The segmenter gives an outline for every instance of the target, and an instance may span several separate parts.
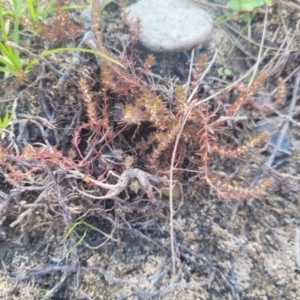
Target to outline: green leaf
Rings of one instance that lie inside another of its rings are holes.
[[[221,77],[222,77],[224,73],[222,72],[224,71],[223,67],[219,67],[217,70],[218,76]]]
[[[230,0],[227,5],[230,8],[237,11],[252,11],[256,8],[264,5],[265,2],[269,5],[268,3],[272,3],[272,0]]]
[[[5,25],[4,19],[3,15],[4,17],[4,12],[0,4],[0,27],[2,34],[2,36],[4,40],[5,41],[9,40],[8,39],[6,30]]]
[[[13,69],[15,69],[15,71],[19,71],[22,70],[22,65],[20,60],[18,56],[15,56],[15,52],[11,49],[6,47],[0,42],[0,50],[1,50],[3,54],[2,59],[5,59],[6,61],[7,62],[2,62],[6,65],[10,64]]]
[[[227,6],[232,9],[238,11],[242,10],[241,0],[232,0],[228,2]]]
[[[22,9],[22,5],[21,5],[23,0],[16,0],[15,7],[14,23],[13,34],[13,40],[15,44],[19,45],[19,19],[22,13],[21,14]],[[17,60],[19,60],[19,52],[15,50],[14,49],[14,54]]]
[[[0,63],[4,64],[6,67],[11,67],[9,68],[15,69],[14,66],[8,57],[4,56],[0,56]]]
[[[17,74],[14,70],[3,67],[0,67],[0,71],[4,72],[2,73],[7,73],[17,77]]]
[[[14,116],[14,113],[10,113],[6,110],[5,116],[2,118],[0,118],[0,129],[6,129],[8,127]]]
[[[37,63],[38,63],[39,60],[36,58],[34,58],[34,59],[30,61],[30,63],[26,66],[25,71],[25,73],[29,72],[30,69]]]
[[[28,7],[30,14],[31,17],[34,23],[37,23],[38,21],[38,16],[36,10],[35,11],[33,0],[27,0]]]
[[[232,70],[227,68],[224,69],[224,74],[227,76],[232,76]]]

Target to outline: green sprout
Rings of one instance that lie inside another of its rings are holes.
[[[28,11],[31,19],[34,24],[38,25],[45,22],[49,15],[49,14],[57,11],[56,2],[58,1],[54,0],[51,0],[46,2],[42,2],[43,5],[46,5],[41,8],[40,5],[41,0],[27,0],[27,4],[26,8]],[[77,5],[73,4],[75,5],[66,5],[59,7],[59,10],[82,9],[87,7],[87,5]]]
[[[230,8],[236,11],[252,11],[257,8],[262,6],[265,4],[269,6],[273,5],[272,4],[272,0],[230,0],[227,5]]]
[[[40,297],[44,297],[48,292],[49,290],[45,288],[43,288],[37,287],[37,291],[38,291]]]
[[[0,135],[1,139],[3,139],[5,135],[6,131],[7,133],[7,128],[10,124],[14,117],[14,112],[10,113],[6,110],[6,112],[3,118],[0,118]]]
[[[22,81],[25,77],[27,73],[31,70],[32,66],[38,62],[38,59],[33,59],[24,67],[24,60],[20,59],[19,51],[9,46],[9,37],[12,37],[14,45],[19,45],[19,26],[20,18],[27,20],[31,19],[34,28],[39,28],[39,24],[43,23],[49,14],[55,10],[54,3],[55,5],[55,0],[49,1],[45,9],[40,10],[40,0],[8,0],[10,4],[10,10],[0,5],[0,72],[3,72],[5,78],[9,75],[16,77]],[[43,52],[41,55],[46,56],[50,54],[65,51],[79,51],[91,53],[100,56],[104,59],[122,66],[119,62],[113,59],[107,55],[98,51],[88,49],[66,48],[59,48]],[[82,8],[87,6],[73,5],[60,7],[61,10],[78,8]],[[6,27],[7,20],[12,20],[12,29]],[[113,0],[108,0],[102,8],[102,10],[108,4]],[[39,34],[38,29],[33,32]]]
[[[228,68],[221,67],[217,69],[218,76],[224,80],[228,79],[227,78],[227,77],[231,77],[233,75],[232,70]]]
[[[24,12],[21,5],[23,0],[16,0],[12,2],[12,10],[8,10],[4,9],[0,5],[0,24],[1,34],[0,39],[3,41],[0,41],[0,71],[4,72],[17,77],[21,77],[24,75],[24,71],[22,67],[22,60],[20,59],[19,52],[10,48],[5,46],[4,43],[8,41],[8,34],[7,29],[5,25],[6,24],[5,19],[8,17],[13,19],[13,40],[15,44],[19,44],[19,18]]]
[[[43,7],[43,9],[40,8],[40,0],[27,0],[27,5],[26,7],[29,12],[29,14],[34,24],[38,24],[40,21],[44,22],[48,16],[52,11],[55,11],[55,7],[54,7],[56,0],[52,0],[47,3],[46,7]]]
[[[121,241],[119,241],[115,239],[110,235],[104,232],[90,224],[82,220],[75,222],[68,231],[62,241],[63,242],[67,239],[68,239],[71,234],[75,229],[77,227],[81,225],[85,226],[84,227],[84,232],[77,243],[76,242],[76,247],[80,245],[83,241],[89,229],[93,230],[98,232],[104,236],[108,239],[112,240],[119,243]],[[69,255],[72,251],[73,250],[69,250],[66,254],[62,259],[62,260],[69,256]]]

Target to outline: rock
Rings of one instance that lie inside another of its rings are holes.
[[[275,156],[276,158],[281,157],[287,154],[291,155],[291,151],[292,145],[290,139],[286,136],[285,135],[282,142],[280,147]],[[274,124],[273,124],[267,119],[263,119],[256,123],[257,127],[256,130],[259,134],[265,131],[269,132],[270,134],[274,132],[275,128],[276,128]],[[280,129],[278,129],[271,139],[270,144],[266,151],[269,155],[273,152],[275,145],[276,145],[280,135]]]
[[[139,18],[141,29],[140,27],[139,39],[142,44],[151,51],[156,52],[176,52],[188,50],[197,47],[199,48],[209,40],[213,26],[213,21],[209,14],[201,9],[198,5],[187,0],[143,0],[130,6],[126,9],[125,14],[128,22],[134,25]]]

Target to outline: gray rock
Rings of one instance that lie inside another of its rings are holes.
[[[209,14],[201,9],[198,5],[187,0],[143,0],[130,6],[125,10],[125,15],[129,23],[133,24],[139,19],[141,23],[139,38],[140,41],[145,47],[154,52],[175,52],[188,50],[197,47],[199,48],[209,40],[212,32],[213,22]]]

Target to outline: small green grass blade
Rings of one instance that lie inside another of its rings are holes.
[[[27,0],[27,3],[31,18],[35,24],[36,23],[38,22],[38,16],[34,6],[33,0]]]
[[[11,48],[4,46],[0,40],[0,50],[2,51],[3,55],[6,59],[10,61],[13,66],[13,68],[17,71],[23,70],[22,69],[22,65],[20,60],[18,56],[15,56],[15,53]],[[5,64],[7,64],[6,62]]]
[[[10,68],[14,69],[14,64],[12,64],[10,60],[6,57],[4,56],[0,56],[0,63],[4,64],[5,66]]]
[[[110,61],[124,68],[124,67],[121,63],[105,54],[101,52],[89,49],[81,48],[56,48],[58,49],[54,49],[42,52],[41,55],[44,57],[52,54],[55,53],[67,51],[79,51],[87,53],[90,53],[101,57],[106,60]]]
[[[19,18],[21,14],[21,5],[23,0],[16,0],[15,13],[14,21],[13,36],[13,40],[15,44],[19,45]],[[15,50],[16,51],[13,51],[15,55],[16,59],[20,60],[19,59],[19,52]]]
[[[0,129],[6,129],[8,127],[14,116],[14,113],[9,113],[7,109],[6,112],[3,118],[0,118]]]
[[[2,73],[7,73],[13,75],[13,76],[17,76],[17,74],[14,70],[3,67],[0,67],[0,71],[4,72]]]
[[[5,42],[6,40],[7,42],[8,38],[6,31],[4,19],[4,9],[3,11],[1,4],[0,7],[0,28],[2,33],[2,37]]]

